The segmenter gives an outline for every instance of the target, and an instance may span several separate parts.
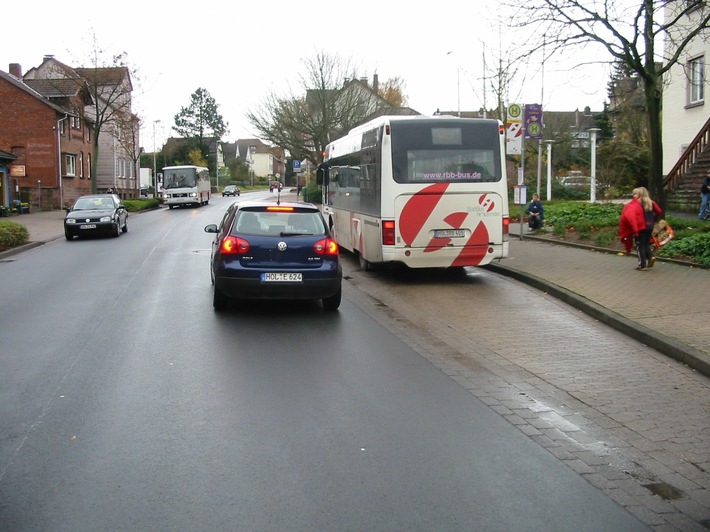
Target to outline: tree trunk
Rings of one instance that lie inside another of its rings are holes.
[[[656,201],[665,213],[666,201],[665,192],[663,186],[663,155],[661,113],[661,99],[660,92],[657,86],[658,80],[648,80],[645,84],[645,91],[649,131],[650,163],[648,184],[648,188],[652,198]]]

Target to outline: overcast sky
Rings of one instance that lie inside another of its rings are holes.
[[[95,34],[99,47],[115,54],[127,52],[127,65],[138,72],[134,82],[134,110],[145,123],[140,144],[152,152],[154,120],[158,147],[171,133],[175,114],[190,103],[190,96],[197,88],[205,88],[215,99],[229,129],[225,142],[255,136],[244,116],[250,108],[262,101],[269,90],[288,96],[300,86],[296,78],[305,58],[314,58],[319,50],[352,61],[361,76],[378,75],[380,82],[397,77],[403,80],[408,105],[422,114],[431,114],[437,110],[477,110],[483,106],[483,56],[489,64],[497,61],[512,40],[506,28],[495,22],[488,7],[500,5],[494,0],[459,1],[439,0],[419,8],[410,0],[372,0],[317,2],[280,1],[183,3],[128,0],[118,3],[76,1],[68,11],[64,3],[43,0],[13,4],[12,17],[4,19],[0,69],[7,72],[11,63],[20,63],[24,72],[41,63],[44,56],[50,54],[70,66],[91,66],[92,38]],[[543,110],[570,111],[588,106],[598,111],[603,108],[608,80],[608,67],[594,67],[573,71],[556,64],[522,64],[514,81],[513,103],[543,103]],[[486,95],[487,107],[494,107],[494,95]]]

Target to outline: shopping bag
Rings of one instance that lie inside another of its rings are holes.
[[[660,219],[654,226],[652,233],[652,241],[657,250],[669,242],[674,238],[674,232],[672,227],[664,219]]]

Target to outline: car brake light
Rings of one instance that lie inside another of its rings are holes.
[[[314,245],[314,252],[319,255],[323,255],[330,256],[338,255],[339,251],[337,242],[331,238],[328,238],[317,241]]]
[[[278,206],[271,206],[266,208],[267,211],[272,212],[293,212],[294,208],[292,207]]]
[[[250,245],[248,241],[244,239],[238,237],[232,236],[227,236],[222,242],[220,248],[220,253],[227,255],[239,255],[247,253],[250,249]]]
[[[391,220],[387,221],[382,221],[382,245],[395,245],[395,222]]]
[[[504,217],[503,220],[503,228],[502,226],[503,232],[503,239],[504,241],[508,240],[509,236],[509,232],[510,220],[508,217]]]

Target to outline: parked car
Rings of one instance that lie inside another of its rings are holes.
[[[581,189],[589,190],[591,185],[591,176],[568,176],[561,178],[561,182],[564,186]]]
[[[97,194],[95,195],[87,195],[79,197],[72,207],[68,208],[64,221],[64,230],[66,239],[71,241],[76,236],[80,237],[92,235],[111,235],[117,237],[123,232],[128,232],[127,224],[128,212],[118,196],[114,194]]]
[[[339,247],[331,236],[319,209],[311,203],[240,202],[232,204],[224,215],[220,224],[208,224],[203,230],[215,234],[211,252],[211,279],[213,286],[213,305],[216,310],[226,309],[232,300],[249,299],[285,299],[321,300],[324,310],[336,310],[341,302],[342,286],[342,268],[339,261]]]
[[[270,181],[269,186],[269,191],[272,192],[275,190],[281,191],[283,187],[283,183],[276,181]]]
[[[222,192],[222,196],[240,196],[240,189],[238,186],[234,185],[229,185],[225,186]]]

